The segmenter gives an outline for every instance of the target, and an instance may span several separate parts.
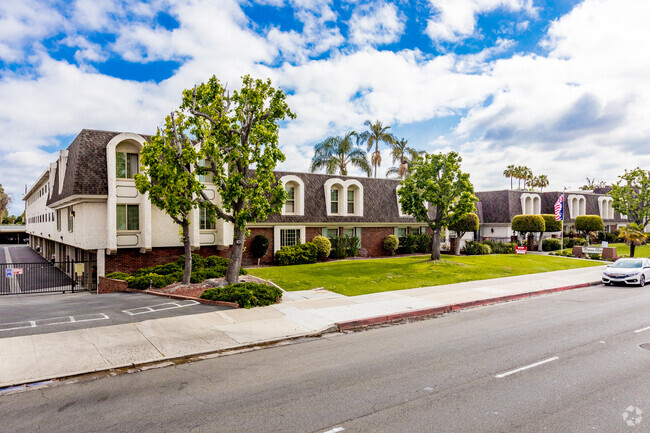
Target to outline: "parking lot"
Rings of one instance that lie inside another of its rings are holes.
[[[191,300],[177,300],[140,293],[117,293],[98,295],[85,292],[70,294],[61,293],[0,296],[0,338],[49,333],[77,329],[138,322],[151,319],[203,313],[229,309],[225,307],[201,304]]]

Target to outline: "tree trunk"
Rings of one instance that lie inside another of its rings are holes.
[[[544,233],[540,232],[538,246],[538,251],[541,252],[543,251],[543,234]]]
[[[461,247],[461,240],[465,233],[462,233],[456,232],[457,234],[455,248],[455,252],[454,250],[455,255],[460,255]]]
[[[633,259],[635,251],[635,246],[633,242],[631,245],[630,243],[630,257],[632,257]]]
[[[512,176],[510,177],[511,183],[511,191],[513,188],[513,177]]]
[[[438,227],[434,230],[431,249],[431,260],[440,260],[440,249],[441,233],[441,229],[442,228]]]
[[[186,285],[190,284],[191,280],[192,260],[191,248],[190,237],[190,228],[189,221],[186,220],[182,225],[183,235],[183,240],[185,259],[185,266],[181,284]]]
[[[240,269],[242,261],[243,252],[245,237],[245,229],[241,229],[236,227],[234,229],[234,242],[231,251],[231,255],[225,278],[229,285],[238,283]]]

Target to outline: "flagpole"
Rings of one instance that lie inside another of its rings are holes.
[[[565,202],[564,191],[566,190],[565,186],[563,189],[562,198],[562,208],[561,231],[561,251],[565,250],[564,249],[563,239],[563,235],[564,229],[563,231],[564,213],[564,208]]]

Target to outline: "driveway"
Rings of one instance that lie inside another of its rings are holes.
[[[10,294],[40,292],[49,292],[62,291],[56,289],[71,290],[73,282],[71,278],[59,269],[53,266],[28,246],[18,245],[3,245],[0,248],[1,253],[0,262],[0,294]],[[6,269],[17,268],[21,269],[22,273],[11,278],[5,276]]]
[[[0,296],[0,338],[49,333],[70,330],[138,322],[151,319],[196,314],[230,309],[226,307],[201,304],[190,300],[177,300],[140,293],[116,293],[97,295],[85,292],[70,294],[62,294],[58,293]]]

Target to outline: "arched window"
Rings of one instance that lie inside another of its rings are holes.
[[[525,193],[521,195],[522,214],[526,215],[539,214],[541,213],[541,199],[539,195],[530,193]]]
[[[363,185],[357,180],[353,179],[349,179],[345,181],[337,178],[327,179],[324,185],[326,207],[326,211],[328,216],[336,215],[341,216],[363,216]]]
[[[287,194],[287,199],[283,207],[282,214],[285,215],[295,215],[300,216],[304,215],[304,182],[298,176],[292,175],[287,175],[278,180],[283,184],[283,185]]]

